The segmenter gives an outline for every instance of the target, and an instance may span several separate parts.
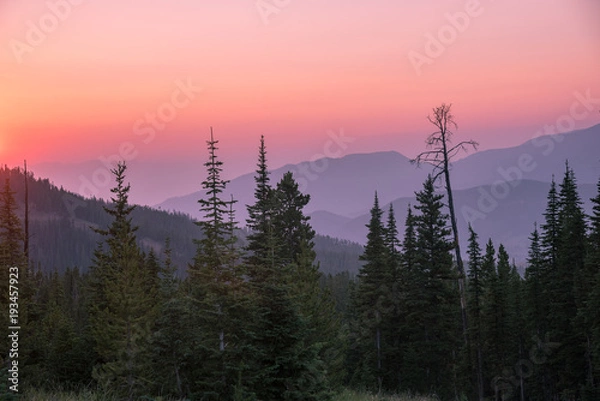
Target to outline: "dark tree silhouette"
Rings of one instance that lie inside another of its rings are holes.
[[[478,143],[472,140],[464,141],[452,146],[452,128],[458,128],[451,110],[451,104],[442,103],[442,105],[433,109],[433,115],[428,116],[428,121],[436,127],[436,131],[429,135],[426,141],[428,150],[419,154],[412,162],[418,164],[424,163],[431,164],[434,168],[432,176],[434,181],[443,175],[448,199],[448,205],[454,241],[454,245],[458,274],[458,280],[461,304],[461,313],[463,324],[463,333],[465,344],[468,345],[468,324],[466,307],[465,278],[464,266],[461,255],[460,245],[450,177],[450,162],[453,157],[461,151],[466,151],[468,147],[472,147],[477,150]]]

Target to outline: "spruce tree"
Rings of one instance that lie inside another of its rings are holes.
[[[277,249],[277,260],[282,266],[282,270],[289,275],[289,294],[296,307],[300,320],[300,331],[296,333],[299,348],[294,363],[298,366],[294,375],[288,379],[288,392],[283,394],[292,399],[319,400],[330,398],[330,379],[336,379],[327,374],[329,370],[339,377],[341,369],[342,344],[339,337],[340,326],[330,294],[322,290],[319,284],[321,274],[315,261],[316,255],[313,241],[315,234],[303,210],[310,200],[310,196],[301,193],[298,184],[294,179],[292,173],[287,172],[278,183],[273,193],[274,203],[276,207],[273,213],[273,227],[280,244]]]
[[[16,212],[18,209],[15,198],[15,193],[11,188],[10,179],[7,178],[0,194],[0,261],[4,273],[2,285],[8,284],[8,269],[12,266],[16,266],[20,268],[24,266],[25,258],[23,251],[23,245],[24,237],[22,224]],[[3,291],[1,296],[5,296],[8,291]]]
[[[9,298],[9,277],[16,281],[21,290],[18,296],[23,297],[24,293],[21,287],[25,281],[27,273],[25,266],[25,256],[23,253],[23,232],[20,220],[16,213],[18,208],[15,198],[15,192],[11,189],[10,180],[7,178],[0,194],[0,304],[0,308],[5,312],[1,314],[0,321],[4,327],[10,326],[8,310],[11,302]],[[19,315],[18,317],[20,325],[25,325],[25,312],[23,299],[19,299]],[[4,336],[0,342],[0,346],[2,346],[2,361],[10,348],[8,338]]]
[[[252,306],[247,328],[250,338],[249,364],[253,372],[252,394],[258,399],[271,400],[321,400],[329,397],[324,361],[326,350],[322,340],[329,335],[327,324],[331,325],[329,312],[318,310],[327,304],[318,289],[319,271],[313,262],[315,257],[313,240],[314,232],[302,210],[309,200],[309,196],[301,194],[291,173],[286,174],[274,190],[269,184],[264,138],[261,139],[256,177],[255,204],[248,206],[249,218],[247,222],[251,233],[248,237],[247,255],[245,259]]]
[[[386,390],[391,391],[398,391],[402,385],[402,349],[405,338],[405,305],[407,293],[406,280],[402,265],[402,255],[400,250],[401,244],[398,238],[398,231],[394,209],[391,202],[388,211],[385,229],[385,245],[387,249],[388,258],[387,265],[391,275],[390,292],[390,303],[387,315],[386,323],[383,327],[383,333],[384,343],[388,344],[388,349],[384,366],[386,376],[385,380],[387,383]]]
[[[590,283],[591,288],[587,301],[586,306],[579,312],[587,329],[586,360],[587,364],[586,391],[584,395],[586,400],[598,399],[600,396],[600,179],[597,186],[597,196],[591,199],[593,206],[590,218],[590,223],[591,229],[588,240],[588,248],[586,262],[586,271],[595,273]]]
[[[474,363],[475,379],[478,399],[482,401],[484,397],[483,358],[483,343],[484,339],[482,329],[482,310],[484,283],[482,276],[482,261],[481,248],[478,242],[478,236],[469,223],[469,243],[468,250],[469,266],[467,290],[467,296],[470,324],[470,343],[473,350],[471,359]]]
[[[548,329],[548,303],[549,295],[545,286],[546,270],[547,266],[545,262],[544,253],[542,249],[541,238],[536,224],[534,230],[529,238],[530,243],[525,274],[524,292],[525,312],[526,323],[525,327],[529,334],[528,338],[544,338]],[[527,380],[528,394],[534,400],[538,399],[542,400],[549,396],[547,384],[549,380],[549,374],[548,367],[543,364],[535,364],[531,373],[531,378]],[[538,344],[531,343],[530,349]]]
[[[559,231],[560,227],[559,216],[559,203],[557,190],[555,181],[553,175],[550,189],[547,198],[547,207],[544,215],[545,219],[545,223],[541,226],[542,230],[541,245],[546,265],[548,266],[549,271],[554,271],[556,268],[558,255],[559,241]]]
[[[485,251],[481,261],[481,274],[482,292],[481,307],[482,311],[481,326],[482,335],[484,339],[482,346],[483,362],[483,370],[484,392],[489,395],[493,390],[494,385],[493,380],[499,374],[494,357],[494,337],[495,319],[492,315],[495,303],[495,290],[498,278],[496,267],[496,250],[491,237],[486,244]]]
[[[387,351],[387,344],[383,343],[382,333],[384,322],[388,317],[391,301],[391,287],[394,276],[388,263],[388,249],[386,245],[386,231],[382,221],[383,212],[380,207],[377,193],[375,193],[374,204],[370,213],[371,217],[368,226],[367,243],[360,259],[366,263],[359,270],[354,303],[356,311],[357,323],[356,328],[360,331],[355,334],[357,338],[361,363],[356,372],[361,377],[362,385],[379,392],[383,385],[383,360]]]
[[[152,343],[153,349],[152,355],[155,375],[154,380],[156,384],[154,388],[156,394],[182,398],[186,396],[191,383],[186,371],[186,366],[191,362],[192,346],[194,340],[193,333],[193,328],[189,327],[194,317],[184,297],[183,285],[176,275],[176,267],[172,261],[172,251],[169,238],[166,239],[164,250],[164,261],[160,266],[159,274],[160,278],[158,295],[159,303],[159,310],[153,331]]]
[[[243,272],[236,262],[240,257],[232,246],[237,240],[232,234],[235,222],[230,217],[230,201],[224,199],[223,193],[226,188],[228,181],[221,178],[223,162],[217,156],[218,140],[215,141],[211,127],[211,137],[207,142],[208,160],[204,165],[207,171],[207,178],[201,183],[206,196],[198,200],[203,218],[196,223],[201,229],[203,235],[201,239],[195,241],[197,245],[197,252],[192,264],[188,268],[194,313],[194,321],[199,326],[194,341],[197,345],[194,356],[198,359],[193,372],[195,379],[193,395],[206,399],[227,399],[232,396],[233,389],[239,376],[244,374],[244,358],[237,360],[243,340],[238,319],[238,311],[241,307],[238,296],[243,290]]]
[[[591,224],[591,230],[588,242],[588,249],[586,263],[588,271],[596,271],[592,281],[592,288],[588,297],[587,308],[583,311],[585,323],[589,328],[588,345],[587,349],[588,369],[588,387],[592,388],[591,393],[596,396],[600,395],[600,180],[598,180],[598,193],[595,197],[591,199],[593,206],[590,218]]]
[[[134,208],[128,202],[129,184],[125,185],[125,164],[120,163],[112,170],[116,180],[116,186],[113,190],[112,207],[104,207],[105,211],[114,219],[107,230],[97,230],[105,239],[106,250],[102,246],[97,249],[94,263],[91,269],[92,296],[90,306],[92,332],[99,360],[94,368],[93,376],[103,388],[127,399],[131,400],[147,391],[150,373],[150,344],[151,332],[156,310],[156,294],[148,292],[148,269],[142,261],[135,233],[138,228],[133,226],[130,215]]]
[[[542,335],[545,332],[547,325],[546,321],[547,317],[547,298],[545,292],[543,278],[544,280],[544,257],[542,249],[540,236],[536,225],[529,239],[530,243],[525,274],[527,298],[527,304],[529,308],[527,312],[530,325],[530,330],[538,335]]]
[[[577,310],[584,307],[584,301],[589,291],[588,283],[584,273],[584,266],[586,235],[586,226],[573,170],[569,166],[567,161],[563,180],[558,197],[559,210],[558,215],[559,226],[558,237],[558,249],[556,270],[550,271],[548,287],[552,296],[549,313],[550,319],[550,333],[551,337],[562,344],[551,357],[551,365],[556,373],[556,392],[562,397],[579,396],[579,387],[585,383],[585,365],[586,329],[577,318]]]
[[[405,223],[405,228],[404,237],[402,243],[402,252],[401,256],[402,266],[402,270],[404,274],[413,270],[415,266],[416,252],[416,222],[411,205],[409,203]]]
[[[272,211],[273,217],[273,229],[280,243],[279,247],[276,250],[276,257],[279,262],[285,264],[296,262],[295,258],[303,252],[308,252],[308,257],[314,259],[316,255],[313,250],[314,245],[313,241],[315,234],[309,223],[309,217],[304,215],[303,210],[310,201],[310,196],[301,193],[297,183],[294,179],[291,172],[286,172],[283,177],[273,192],[273,205],[277,208]]]
[[[451,253],[454,248],[448,228],[448,216],[443,213],[442,195],[436,195],[432,178],[428,177],[424,184],[423,190],[417,193],[417,204],[415,208],[421,213],[416,216],[416,230],[417,234],[415,268],[411,275],[410,288],[407,305],[408,312],[407,325],[410,329],[409,341],[405,356],[405,363],[409,388],[422,393],[434,391],[443,399],[457,395],[457,362],[459,353],[456,352],[460,344],[460,311],[459,296]]]
[[[273,190],[270,184],[269,172],[267,166],[267,154],[264,136],[261,136],[259,150],[259,154],[256,173],[254,177],[256,185],[254,193],[255,204],[246,206],[248,212],[247,227],[251,231],[247,238],[248,244],[246,248],[248,254],[245,260],[248,265],[250,279],[260,279],[261,271],[260,266],[269,263],[274,264],[277,244],[272,220],[275,207],[273,194]]]
[[[491,390],[496,399],[510,398],[516,390],[514,384],[510,380],[511,376],[504,373],[518,360],[515,356],[518,350],[514,333],[514,311],[511,306],[511,267],[509,257],[503,245],[501,243],[498,249],[496,269],[488,278],[484,312],[488,346],[485,352],[489,362],[489,376],[492,386]]]

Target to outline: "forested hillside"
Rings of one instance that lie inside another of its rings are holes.
[[[92,228],[107,227],[111,219],[102,209],[108,204],[101,199],[85,198],[52,185],[48,179],[35,178],[30,172],[29,187],[30,227],[30,258],[33,266],[44,271],[55,271],[63,272],[68,268],[76,267],[85,272],[91,266],[94,249],[101,238]],[[132,212],[133,223],[138,227],[137,238],[143,251],[148,253],[151,249],[160,254],[164,249],[165,239],[170,238],[173,262],[180,274],[185,274],[187,265],[195,253],[195,246],[192,240],[203,234],[189,216],[180,213],[166,212],[138,205]],[[362,251],[362,246],[351,242],[317,235],[315,239],[315,248],[321,269],[325,273],[334,273],[346,271],[356,274],[360,265],[358,257]],[[25,177],[22,169],[5,167],[0,169],[0,182],[4,182],[9,177],[18,207],[17,214],[23,221],[24,215]],[[240,229],[238,233],[242,244],[248,231]]]

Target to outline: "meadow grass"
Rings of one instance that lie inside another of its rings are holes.
[[[335,397],[333,401],[434,401],[436,398],[419,396],[401,395],[381,395],[379,396],[371,394],[365,393],[361,393],[350,390],[344,390],[339,394]]]
[[[113,401],[117,401],[118,399],[109,395],[104,395],[97,391],[86,389],[76,392],[63,391],[51,392],[34,389],[29,389],[19,399],[25,401]],[[391,395],[379,396],[366,393],[361,393],[350,390],[345,390],[334,397],[333,401],[434,401],[436,398],[418,396],[402,395]],[[158,397],[154,399],[146,398],[144,400],[161,401],[174,401],[176,400]]]

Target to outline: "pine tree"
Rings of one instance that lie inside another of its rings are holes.
[[[388,251],[389,264],[392,271],[394,271],[394,276],[396,276],[400,267],[401,259],[401,254],[399,249],[401,245],[398,236],[398,232],[395,214],[392,202],[390,203],[387,221],[385,229],[385,245]]]
[[[25,325],[26,312],[24,299],[22,299],[24,294],[23,288],[28,274],[25,264],[25,256],[23,253],[23,232],[20,220],[16,213],[18,208],[14,197],[15,193],[11,188],[10,180],[7,178],[0,194],[0,304],[0,308],[6,313],[2,313],[0,320],[4,327],[10,326],[8,310],[11,302],[9,298],[9,286],[10,282],[9,278],[15,279],[19,284],[19,314],[18,319],[19,325]],[[0,342],[2,357],[2,361],[10,348],[8,338],[5,335]]]
[[[250,279],[260,279],[261,271],[260,266],[268,263],[275,264],[275,258],[277,243],[274,233],[274,229],[272,220],[275,207],[273,194],[273,190],[270,185],[269,173],[267,166],[267,155],[264,136],[261,136],[256,174],[254,178],[256,185],[254,194],[255,202],[253,205],[247,205],[248,217],[247,222],[247,226],[251,231],[247,238],[248,244],[246,248],[248,255],[245,260],[248,265]]]
[[[483,369],[484,391],[487,394],[494,391],[494,380],[499,373],[496,368],[497,363],[494,359],[495,346],[494,337],[495,319],[492,315],[495,303],[495,294],[494,289],[496,288],[498,279],[496,267],[496,250],[491,237],[486,244],[485,251],[481,261],[481,274],[482,292],[481,307],[482,311],[481,326],[482,335],[484,339],[482,346],[483,362]]]
[[[545,332],[547,325],[546,321],[547,317],[547,299],[544,287],[544,257],[541,245],[540,236],[536,225],[533,232],[529,238],[530,242],[525,276],[527,291],[527,303],[529,307],[528,314],[528,319],[531,331],[539,336]]]
[[[415,217],[413,213],[411,205],[409,203],[405,223],[405,231],[402,246],[402,255],[401,253],[402,268],[403,272],[410,272],[415,268],[416,250],[416,224]]]
[[[553,175],[548,197],[547,207],[544,215],[546,223],[541,226],[543,234],[542,233],[541,245],[545,261],[550,271],[554,271],[556,268],[558,255],[560,222],[559,221],[559,203],[555,180]]]
[[[335,309],[327,296],[320,291],[318,266],[314,265],[315,256],[313,239],[315,234],[302,210],[311,198],[300,191],[291,173],[286,173],[274,190],[269,184],[264,138],[261,137],[258,166],[256,173],[255,204],[248,206],[248,227],[251,231],[248,240],[246,260],[252,307],[247,328],[250,336],[249,363],[254,373],[252,391],[256,399],[273,400],[321,400],[329,398],[325,361],[330,362],[339,358],[330,343],[332,333],[337,331],[333,313]]]
[[[390,304],[382,334],[384,339],[384,343],[388,345],[388,349],[384,363],[386,390],[391,391],[398,391],[402,385],[402,349],[405,338],[405,322],[406,318],[405,311],[405,305],[407,293],[406,280],[402,265],[402,255],[400,251],[401,244],[398,238],[398,232],[395,214],[393,204],[390,202],[385,229],[385,245],[387,249],[387,267],[392,278],[390,285]]]
[[[588,241],[588,249],[586,263],[586,270],[591,272],[596,271],[591,283],[591,290],[588,296],[587,307],[581,312],[586,325],[589,329],[589,334],[587,340],[587,351],[586,358],[588,362],[588,370],[587,387],[590,388],[588,399],[592,400],[596,397],[600,396],[600,180],[598,180],[598,193],[595,197],[591,199],[593,206],[590,218],[591,224],[591,230]]]
[[[422,393],[434,391],[443,399],[457,395],[457,362],[460,339],[460,313],[459,296],[451,253],[455,246],[449,238],[448,216],[442,213],[442,195],[435,194],[433,180],[430,176],[424,183],[423,190],[417,193],[417,209],[420,213],[416,218],[416,230],[417,234],[415,268],[411,275],[410,290],[407,306],[408,310],[407,325],[410,329],[409,341],[405,355],[405,363],[409,388]]]
[[[590,272],[595,272],[590,284],[591,288],[587,300],[586,307],[579,311],[587,329],[586,348],[587,375],[586,382],[586,401],[600,398],[600,179],[597,186],[597,196],[591,199],[593,205],[592,214],[590,217],[591,225],[591,231],[588,240],[588,248],[586,262],[586,270]]]
[[[286,172],[273,193],[273,204],[276,208],[273,212],[273,229],[280,243],[279,247],[276,250],[276,258],[280,263],[288,264],[296,262],[295,258],[303,252],[309,252],[308,257],[314,259],[316,255],[313,250],[314,245],[313,241],[315,233],[308,222],[310,218],[303,213],[303,208],[310,202],[310,196],[302,194],[291,172]]]
[[[189,326],[193,319],[193,314],[184,297],[183,285],[176,275],[176,267],[172,261],[172,251],[169,238],[166,239],[164,251],[164,261],[160,267],[159,273],[160,279],[158,297],[159,301],[159,310],[153,331],[152,343],[153,349],[152,355],[155,375],[154,380],[156,384],[155,393],[165,395],[182,398],[186,396],[191,384],[190,378],[186,376],[186,365],[191,362],[192,346],[194,340],[193,329]]]
[[[375,193],[374,204],[370,212],[371,216],[368,227],[367,242],[364,252],[359,258],[366,263],[360,268],[358,275],[358,284],[356,289],[354,302],[357,320],[356,328],[360,330],[356,335],[359,347],[360,360],[362,364],[355,373],[361,376],[362,385],[379,392],[383,385],[383,362],[388,345],[382,342],[382,333],[383,321],[387,319],[392,301],[390,285],[393,281],[394,276],[388,263],[388,249],[386,245],[386,231],[382,221],[383,212],[380,207],[377,193]]]
[[[484,285],[484,281],[482,277],[482,260],[481,249],[478,240],[478,236],[469,223],[469,233],[470,233],[468,250],[469,266],[467,292],[468,295],[467,300],[469,306],[470,338],[473,351],[473,356],[470,358],[474,361],[475,379],[476,377],[478,399],[482,401],[484,396],[483,357],[483,342],[484,340],[482,330],[482,308]]]
[[[514,311],[511,307],[511,267],[509,257],[503,245],[501,243],[498,249],[496,271],[489,276],[484,313],[486,317],[485,324],[487,332],[488,348],[485,354],[488,356],[492,389],[496,399],[509,399],[515,391],[515,387],[511,380],[511,376],[504,373],[518,360],[515,356],[518,350],[514,333]]]
[[[286,172],[273,193],[276,208],[273,212],[273,226],[280,243],[277,249],[277,261],[282,264],[282,271],[289,274],[289,294],[299,314],[301,331],[295,334],[299,339],[295,363],[298,367],[294,375],[288,379],[288,389],[284,396],[294,399],[319,400],[328,399],[330,395],[329,382],[332,377],[328,374],[328,369],[340,376],[342,350],[339,335],[340,328],[334,305],[329,294],[321,289],[319,283],[321,276],[319,268],[315,263],[314,239],[315,233],[309,223],[309,217],[305,215],[303,210],[310,200],[310,196],[300,193],[298,184],[294,179],[292,173]]]
[[[207,144],[209,157],[206,163],[207,178],[201,183],[206,196],[198,200],[203,218],[196,223],[202,230],[203,236],[200,240],[196,240],[197,250],[193,263],[188,269],[194,312],[194,320],[198,325],[195,342],[199,346],[195,350],[197,361],[193,374],[197,377],[193,392],[196,396],[206,399],[225,399],[231,397],[235,381],[242,373],[243,360],[235,360],[240,350],[241,333],[237,319],[237,311],[240,306],[237,295],[242,292],[243,281],[242,272],[236,262],[240,257],[232,246],[237,239],[232,234],[235,222],[231,220],[230,203],[222,198],[228,182],[221,178],[223,162],[218,159],[217,153],[218,147],[211,128],[211,136]]]
[[[552,296],[549,313],[550,319],[550,333],[551,337],[562,344],[551,357],[551,365],[557,374],[556,391],[562,397],[577,396],[579,387],[585,383],[585,329],[577,318],[577,309],[582,307],[588,289],[583,275],[586,238],[586,226],[574,174],[567,161],[563,180],[558,197],[559,210],[558,215],[559,226],[557,264],[556,269],[550,272],[548,287]]]
[[[23,245],[24,237],[22,224],[16,213],[18,207],[14,196],[15,192],[11,190],[10,179],[7,178],[0,194],[0,262],[3,268],[3,273],[5,270],[6,279],[1,282],[4,286],[8,281],[8,268],[12,266],[23,267],[25,260],[25,256],[23,252]],[[5,296],[8,291],[3,291],[1,296]]]
[[[146,390],[148,386],[151,330],[156,311],[155,294],[148,292],[148,271],[141,259],[140,251],[136,241],[135,230],[130,215],[134,208],[128,204],[129,184],[125,185],[126,165],[120,163],[112,171],[115,176],[117,185],[111,190],[114,194],[112,207],[104,207],[105,211],[115,219],[107,230],[96,230],[105,237],[107,249],[97,248],[95,262],[91,269],[93,294],[90,305],[92,331],[96,346],[96,351],[100,359],[94,369],[93,376],[105,389],[131,400]]]

